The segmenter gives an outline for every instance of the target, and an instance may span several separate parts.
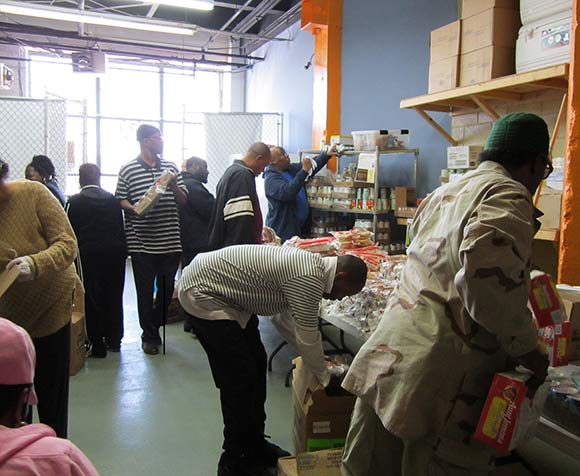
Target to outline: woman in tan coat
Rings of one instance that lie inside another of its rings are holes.
[[[74,287],[76,275],[73,263],[77,248],[75,235],[61,205],[43,185],[32,181],[18,181],[7,183],[8,165],[0,159],[0,270],[16,268],[20,271],[17,280],[0,299],[0,315],[25,328],[33,339],[37,355],[35,386],[39,401],[38,408],[40,421],[52,427],[60,437],[67,437],[68,397],[68,369],[70,353],[70,322]]]

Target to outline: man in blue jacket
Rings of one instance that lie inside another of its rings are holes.
[[[310,212],[305,187],[306,180],[320,171],[332,157],[338,155],[334,146],[328,152],[324,152],[313,159],[304,158],[301,163],[291,163],[288,155],[282,147],[272,147],[271,152],[272,156],[271,163],[264,172],[265,186],[265,193],[269,203],[269,207],[266,221],[266,225],[274,229],[283,242],[294,236],[301,236],[307,233],[310,223]]]

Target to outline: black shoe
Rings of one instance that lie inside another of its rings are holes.
[[[232,457],[225,452],[221,455],[218,466],[217,476],[264,476],[268,473],[265,473],[266,469],[263,465],[247,457]]]
[[[159,354],[159,348],[157,344],[155,343],[147,342],[143,341],[142,344],[142,348],[143,352],[149,355],[155,355]]]
[[[107,350],[111,352],[118,353],[120,352],[121,348],[121,344],[119,343],[115,344],[107,344]]]
[[[259,443],[257,450],[257,456],[262,463],[268,467],[276,467],[279,459],[285,457],[290,456],[289,452],[270,442],[264,439]]]
[[[106,344],[97,342],[98,343],[92,343],[91,348],[90,357],[95,358],[106,358],[107,354],[107,350],[105,345]]]
[[[184,324],[183,328],[184,332],[189,333],[193,333],[193,328],[190,323],[186,321]]]

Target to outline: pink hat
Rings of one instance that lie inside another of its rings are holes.
[[[22,328],[7,319],[0,318],[0,385],[12,385],[33,384],[34,378],[36,355],[34,346],[32,340],[27,332]],[[35,405],[39,402],[33,387],[29,399],[29,404]]]

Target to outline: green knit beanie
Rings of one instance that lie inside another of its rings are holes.
[[[549,151],[549,135],[548,128],[544,120],[535,114],[527,113],[512,113],[498,119],[494,124],[485,144],[485,149],[504,149],[512,151],[521,151],[547,155]]]

